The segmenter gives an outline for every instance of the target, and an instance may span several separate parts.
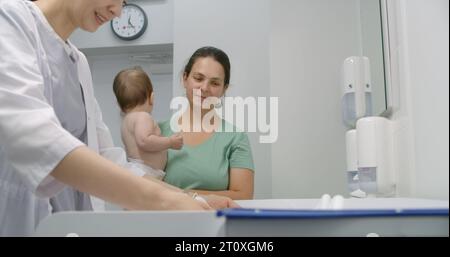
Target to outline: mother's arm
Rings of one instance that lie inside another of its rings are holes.
[[[254,183],[254,173],[252,170],[240,168],[230,168],[230,179],[229,190],[219,191],[195,190],[190,190],[191,192],[195,192],[202,195],[214,194],[228,197],[234,200],[244,200],[253,199]]]

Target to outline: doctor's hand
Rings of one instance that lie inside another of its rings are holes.
[[[241,208],[238,204],[234,202],[231,198],[223,196],[215,195],[211,195],[202,195],[201,196],[208,204],[210,206],[215,209],[235,208]]]
[[[169,210],[212,210],[212,209],[207,203],[202,201],[198,201],[194,199],[188,195],[180,192],[170,192],[166,199],[168,201],[163,205],[167,205],[162,209]]]
[[[181,134],[179,133],[173,135],[169,137],[171,145],[170,149],[171,148],[177,150],[181,149],[183,146],[183,138]]]

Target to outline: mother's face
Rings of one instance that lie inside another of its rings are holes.
[[[221,64],[211,57],[201,57],[196,60],[189,74],[184,74],[183,79],[183,83],[186,90],[186,95],[192,107],[193,105],[193,99],[195,91],[201,94],[201,100],[202,104],[207,97],[215,97],[219,98],[223,96],[225,92],[228,85],[224,85],[225,77],[225,73],[224,69]]]
[[[74,1],[70,0],[73,8],[72,17],[71,17],[77,26],[85,31],[94,32],[102,25],[106,23],[116,17],[120,16],[124,0],[80,0]]]

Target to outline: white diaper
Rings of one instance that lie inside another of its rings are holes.
[[[159,180],[163,179],[166,173],[164,171],[157,169],[155,169],[147,165],[141,160],[136,159],[128,158],[128,162],[125,167],[126,168],[130,170],[137,175],[141,176],[145,174],[149,175]]]

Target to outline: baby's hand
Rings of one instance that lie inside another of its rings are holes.
[[[176,133],[178,134],[175,134],[170,137],[171,147],[173,149],[178,150],[182,148],[183,146],[183,138],[181,134],[180,133]]]

